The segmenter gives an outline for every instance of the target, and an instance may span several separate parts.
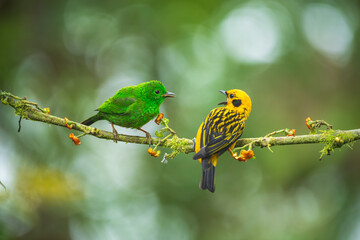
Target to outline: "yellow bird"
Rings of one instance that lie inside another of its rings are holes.
[[[211,111],[200,126],[197,132],[196,139],[194,160],[198,159],[202,166],[202,176],[199,187],[204,190],[207,189],[211,192],[215,191],[214,179],[215,173],[215,169],[217,162],[219,156],[228,150],[235,159],[241,161],[242,159],[232,152],[236,142],[241,136],[245,126],[245,122],[251,111],[251,99],[244,91],[236,89],[225,91],[219,91],[227,96],[227,101],[219,103],[219,105],[223,104],[226,106],[216,108]]]

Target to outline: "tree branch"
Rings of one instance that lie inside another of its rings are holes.
[[[315,134],[285,137],[275,137],[243,138],[236,143],[236,147],[253,146],[268,147],[284,145],[320,143],[326,143],[322,156],[325,152],[330,153],[334,148],[338,148],[345,144],[351,143],[360,139],[360,129],[355,129],[353,130],[329,130],[319,134]],[[27,101],[26,98],[21,98],[0,90],[0,100],[5,105],[9,105],[15,109],[15,114],[20,116],[20,118],[29,120],[38,121],[59,126],[66,127],[71,126],[72,129],[80,131],[86,134],[92,135],[98,138],[113,140],[113,133],[102,130],[73,121],[66,120],[49,114],[49,109],[47,108],[42,109],[35,103]],[[186,153],[193,152],[193,141],[186,138],[178,138],[176,134],[171,138],[162,139],[158,138],[152,138],[153,144],[167,148],[171,148],[175,151]],[[118,137],[118,141],[141,144],[149,144],[147,139],[144,137],[119,134]]]
[[[113,134],[114,133],[102,130],[73,121],[65,120],[65,118],[61,118],[49,114],[49,109],[45,108],[45,109],[40,108],[37,103],[30,102],[26,100],[3,91],[0,91],[0,98],[1,102],[5,105],[9,105],[15,109],[15,114],[20,116],[23,119],[37,121],[69,128],[68,126],[71,126],[71,129],[77,130],[82,132],[86,134],[92,135],[98,138],[113,140]],[[153,138],[152,143],[156,145],[169,148],[176,146],[180,152],[188,153],[193,151],[193,141],[189,139],[175,137],[177,138],[167,139],[163,141],[159,138]],[[134,136],[122,134],[118,134],[118,141],[130,143],[145,144],[149,144],[147,137]]]

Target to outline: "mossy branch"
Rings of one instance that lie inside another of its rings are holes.
[[[274,146],[300,144],[321,143],[327,144],[322,151],[321,158],[324,154],[328,154],[334,149],[358,140],[360,139],[360,129],[348,130],[334,130],[330,129],[319,134],[313,134],[296,136],[274,137],[270,134],[264,137],[254,138],[242,138],[237,142],[236,147],[242,148],[245,146],[250,146],[250,148],[257,146],[270,148]],[[49,114],[49,108],[40,108],[38,104],[26,100],[26,98],[21,98],[0,90],[0,99],[3,104],[11,106],[15,109],[15,114],[20,116],[20,118],[30,120],[37,121],[69,128],[83,132],[83,135],[87,134],[92,135],[98,138],[113,140],[113,133],[82,124],[78,122],[68,120],[64,118],[60,118]],[[160,138],[152,138],[153,145],[169,148],[176,152],[190,153],[194,151],[193,148],[194,142],[190,139],[184,138],[180,138],[175,135],[171,138],[162,139]],[[147,139],[144,137],[119,134],[118,137],[118,141],[141,144],[149,144]],[[285,132],[281,130],[273,133]]]
[[[83,132],[85,134],[92,135],[96,137],[109,140],[113,140],[114,137],[112,132],[102,130],[89,126],[84,125],[78,122],[67,120],[67,118],[62,118],[49,114],[49,108],[40,108],[38,104],[31,102],[27,101],[26,98],[21,98],[4,91],[0,91],[0,98],[1,102],[5,105],[9,105],[15,109],[15,114],[20,116],[21,119],[25,119],[30,120],[37,121],[69,128]],[[145,144],[149,145],[148,139],[145,137],[127,135],[123,134],[118,134],[118,141],[130,143]],[[187,153],[192,152],[193,141],[189,139],[183,138],[177,138],[177,151]],[[167,139],[164,141],[159,138],[152,138],[152,144],[164,147],[174,147],[174,139]]]

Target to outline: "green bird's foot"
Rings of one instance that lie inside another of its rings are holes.
[[[140,128],[136,128],[139,130],[145,133],[146,135],[146,137],[149,143],[149,146],[151,146],[152,142],[152,138],[149,132],[146,131]]]
[[[113,130],[113,135],[114,139],[113,140],[116,144],[118,140],[118,133],[115,128],[112,122],[111,121],[111,125]]]

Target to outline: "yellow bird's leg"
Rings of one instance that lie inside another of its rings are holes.
[[[146,138],[147,138],[149,142],[149,146],[151,146],[152,141],[152,137],[151,137],[150,133],[140,128],[136,128],[139,130],[145,133],[146,134]]]
[[[110,122],[113,130],[114,142],[117,143],[118,137],[118,133],[115,128],[112,122]]]

